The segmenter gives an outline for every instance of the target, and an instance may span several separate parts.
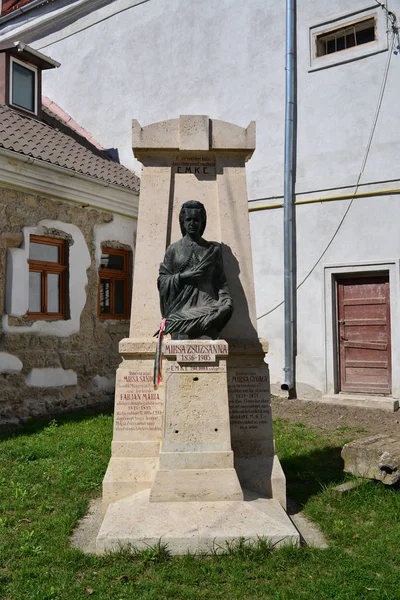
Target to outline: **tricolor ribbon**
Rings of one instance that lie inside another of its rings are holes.
[[[162,379],[162,344],[163,334],[165,329],[166,323],[166,317],[161,321],[158,335],[155,360],[154,364],[153,383],[156,390]]]

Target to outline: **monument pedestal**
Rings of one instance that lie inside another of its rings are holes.
[[[116,373],[115,405],[112,455],[103,482],[103,515],[109,504],[120,499],[151,487],[158,462],[160,447],[162,422],[164,407],[164,388],[154,390],[153,373],[156,346],[155,339],[125,339],[120,342],[120,352],[123,359]]]
[[[231,445],[231,428],[238,420],[239,426],[237,442],[242,442],[248,454],[239,458],[244,477],[248,466],[258,457],[255,468],[249,470],[248,481],[255,487],[270,489],[270,474],[273,457],[273,444],[264,447],[262,439],[253,441],[253,446],[246,444],[248,428],[240,429],[244,422],[253,422],[255,411],[259,411],[258,426],[268,422],[269,396],[261,393],[267,382],[264,367],[243,364],[239,375],[234,365],[231,377],[232,385],[247,384],[246,398],[242,398],[236,387],[229,407],[227,373],[227,364],[230,359],[227,342],[223,340],[167,341],[164,351],[165,403],[161,450],[156,468],[152,467],[140,482],[139,471],[135,473],[135,488],[145,484],[149,477],[154,477],[150,489],[138,492],[109,505],[97,539],[97,549],[110,551],[129,544],[138,548],[156,544],[161,540],[174,555],[188,552],[205,553],[221,548],[241,537],[252,542],[264,537],[274,544],[299,543],[299,535],[277,499],[262,497],[259,493],[243,492],[234,464],[234,456]],[[248,405],[245,419],[240,413],[242,404]],[[272,455],[264,455],[272,449]],[[131,476],[132,468],[125,476]],[[251,436],[258,433],[250,430]]]
[[[256,340],[229,340],[229,355],[227,363],[228,392],[229,398],[231,441],[235,459],[234,463],[242,488],[250,490],[264,497],[277,499],[286,510],[286,479],[278,458],[275,453],[272,426],[272,418],[270,402],[270,385],[268,364],[263,360],[268,351],[268,344],[264,339]]]
[[[135,120],[132,126],[134,154],[143,164],[139,209],[131,316],[130,338],[119,343],[123,361],[117,372],[112,456],[103,484],[103,507],[106,512],[97,540],[97,550],[114,550],[125,544],[143,547],[163,541],[172,553],[207,552],[241,537],[248,541],[266,538],[273,544],[298,543],[300,536],[285,513],[286,501],[285,478],[274,450],[270,405],[268,365],[263,361],[268,346],[258,339],[245,172],[245,163],[255,150],[255,123],[244,128],[202,115],[182,115],[178,118],[142,127]],[[152,337],[160,322],[160,298],[156,288],[161,264],[172,247],[168,266],[163,264],[164,300],[170,296],[164,276],[171,274],[170,284],[183,292],[182,284],[193,288],[189,295],[195,305],[200,296],[211,306],[223,299],[232,301],[235,310],[220,334],[225,340],[166,341],[164,351],[163,382],[156,391],[152,385],[156,343]],[[180,218],[181,205],[192,198],[204,206],[190,209],[196,251],[186,258],[180,239],[186,225]],[[204,281],[190,283],[189,263],[193,260],[204,267]],[[200,220],[206,227],[206,243],[199,248]],[[214,247],[214,262],[201,250]]]

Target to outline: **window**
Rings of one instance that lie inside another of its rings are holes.
[[[109,248],[103,248],[102,250],[99,274],[99,285],[98,314],[100,319],[128,319],[130,311],[130,252],[126,250]]]
[[[314,71],[327,68],[359,59],[388,50],[388,36],[385,12],[374,7],[361,10],[333,17],[329,20],[310,27],[310,71]]]
[[[376,35],[375,18],[368,18],[364,20],[357,22],[345,27],[341,27],[333,30],[328,33],[324,33],[316,36],[316,56],[322,56],[345,50],[364,44],[375,41]]]
[[[29,248],[29,302],[28,317],[38,319],[66,319],[66,286],[67,264],[67,249],[65,240],[32,235],[31,234]]]
[[[10,102],[12,105],[23,109],[33,113],[37,113],[37,88],[38,72],[36,68],[11,57],[10,68],[10,94],[11,92]]]

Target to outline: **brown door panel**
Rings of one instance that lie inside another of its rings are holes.
[[[390,332],[389,276],[372,276],[338,280],[337,285],[338,298],[339,372],[340,391],[347,392],[386,394],[391,393],[391,357]]]
[[[347,323],[344,327],[344,337],[343,341],[350,341],[371,342],[375,343],[380,342],[387,342],[387,330],[386,326],[376,325],[362,325],[347,327]]]
[[[368,361],[372,360],[377,361],[387,361],[387,344],[382,348],[378,347],[373,349],[373,353],[371,357],[371,348],[360,348],[356,346],[354,347],[347,343],[345,343],[346,351],[346,364],[350,361]]]
[[[367,320],[372,319],[378,319],[386,321],[386,306],[384,302],[378,303],[363,305],[359,304],[344,305],[344,319],[346,322],[360,319],[360,306],[362,306],[362,318]]]

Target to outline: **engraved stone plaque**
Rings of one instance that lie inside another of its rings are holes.
[[[268,424],[270,417],[269,384],[268,371],[263,368],[255,368],[243,369],[237,368],[228,370],[228,387],[231,423],[232,431],[238,437],[247,437],[247,432],[251,432],[251,436],[263,431]]]
[[[204,155],[190,155],[186,157],[181,155],[176,157],[173,162],[174,171],[178,174],[193,174],[199,176],[210,176],[215,177],[216,172],[215,163],[215,159]]]
[[[114,422],[114,432],[157,432],[161,431],[163,404],[159,391],[154,389],[152,372],[145,370],[137,370],[119,369],[117,373],[116,392],[116,410]]]

